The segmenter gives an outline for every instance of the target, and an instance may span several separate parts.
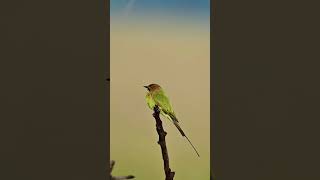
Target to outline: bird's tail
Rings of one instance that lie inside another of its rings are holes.
[[[174,120],[173,121],[173,122],[177,129],[178,129],[182,136],[186,136],[184,132],[181,128],[178,122]]]
[[[174,124],[177,128],[181,134],[182,136],[186,137],[186,138],[192,147],[195,151],[199,158],[200,156],[198,152],[189,139],[185,134],[178,123],[179,122],[175,119],[177,118],[174,118],[172,119]]]

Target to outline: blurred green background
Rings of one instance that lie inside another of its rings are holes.
[[[183,16],[174,14],[176,12],[165,13],[159,10],[154,13],[147,12],[148,16],[142,14],[143,8],[139,8],[139,13],[134,13],[135,2],[127,1],[123,8],[113,0],[110,5],[116,7],[111,17],[110,43],[111,47],[111,100],[110,145],[111,151],[110,158],[117,162],[112,174],[117,176],[133,174],[137,180],[164,180],[163,164],[160,146],[157,143],[158,137],[155,127],[155,121],[152,116],[152,112],[147,106],[145,101],[146,89],[142,87],[151,83],[158,83],[164,88],[172,103],[181,126],[198,150],[201,156],[199,159],[186,139],[182,137],[176,128],[166,119],[162,117],[164,128],[169,133],[166,137],[171,169],[176,172],[174,180],[210,180],[210,71],[210,39],[209,19],[205,16],[193,18],[195,11],[188,19],[188,15]]]

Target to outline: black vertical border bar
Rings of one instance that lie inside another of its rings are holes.
[[[0,50],[0,137],[1,146],[0,151],[0,180],[73,180],[104,180],[108,178],[109,160],[109,119],[110,83],[105,80],[110,76],[109,60],[110,56],[109,37],[110,21],[109,0],[90,1],[86,0],[56,0],[52,1],[32,0],[26,1],[20,0],[14,1],[9,0],[0,2]]]
[[[320,179],[319,168],[320,156],[319,131],[320,123],[319,102],[320,102],[319,63],[320,56],[319,49],[320,31],[319,20],[320,14],[318,1],[303,1],[281,0],[277,1],[261,0],[213,0],[214,22],[211,21],[211,153],[211,167],[218,180],[299,180],[304,179],[313,180]]]
[[[213,47],[214,31],[215,16],[216,8],[215,10],[216,4],[216,0],[210,0],[210,180],[215,180],[215,173],[214,168],[215,170],[214,159],[214,141],[215,143],[214,138],[215,138],[214,133],[216,129],[214,127],[214,122],[215,118],[214,117],[215,113],[214,108],[216,104],[215,103],[214,99],[215,95],[214,96],[215,90],[215,86],[214,85],[215,81],[213,78],[217,77],[213,74],[217,71],[216,61],[214,61],[213,57],[214,45]]]
[[[110,163],[110,107],[111,109],[110,100],[110,90],[111,86],[110,69],[110,10],[111,5],[110,7],[111,0],[105,0],[106,4],[106,9],[107,23],[107,27],[106,31],[107,35],[106,34],[107,40],[106,38],[107,44],[106,52],[107,56],[107,65],[106,70],[107,68],[106,76],[107,90],[107,107],[106,111],[107,117],[107,127],[106,125],[107,131],[107,171],[108,173],[107,178],[110,178],[109,173],[110,175],[109,161]]]

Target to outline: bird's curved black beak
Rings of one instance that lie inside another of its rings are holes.
[[[148,86],[143,86],[143,87],[148,89]]]

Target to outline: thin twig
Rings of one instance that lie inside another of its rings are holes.
[[[132,179],[135,177],[131,175],[128,176],[122,176],[112,177],[111,180],[121,180]]]
[[[160,111],[157,105],[156,107],[155,105],[154,110],[153,117],[155,118],[156,124],[156,129],[159,136],[158,144],[161,146],[162,155],[163,159],[165,175],[165,180],[173,180],[175,173],[176,172],[172,172],[169,165],[169,159],[168,152],[167,150],[165,137],[167,134],[164,130],[162,124],[162,122],[160,118]]]
[[[111,175],[111,173],[114,167],[115,163],[115,161],[113,160],[111,160],[110,165],[110,179],[113,180],[122,180],[131,179],[135,178],[135,177],[131,175],[127,176],[118,176],[116,177]]]
[[[111,173],[115,164],[115,161],[113,160],[111,160],[110,165],[110,173]]]

